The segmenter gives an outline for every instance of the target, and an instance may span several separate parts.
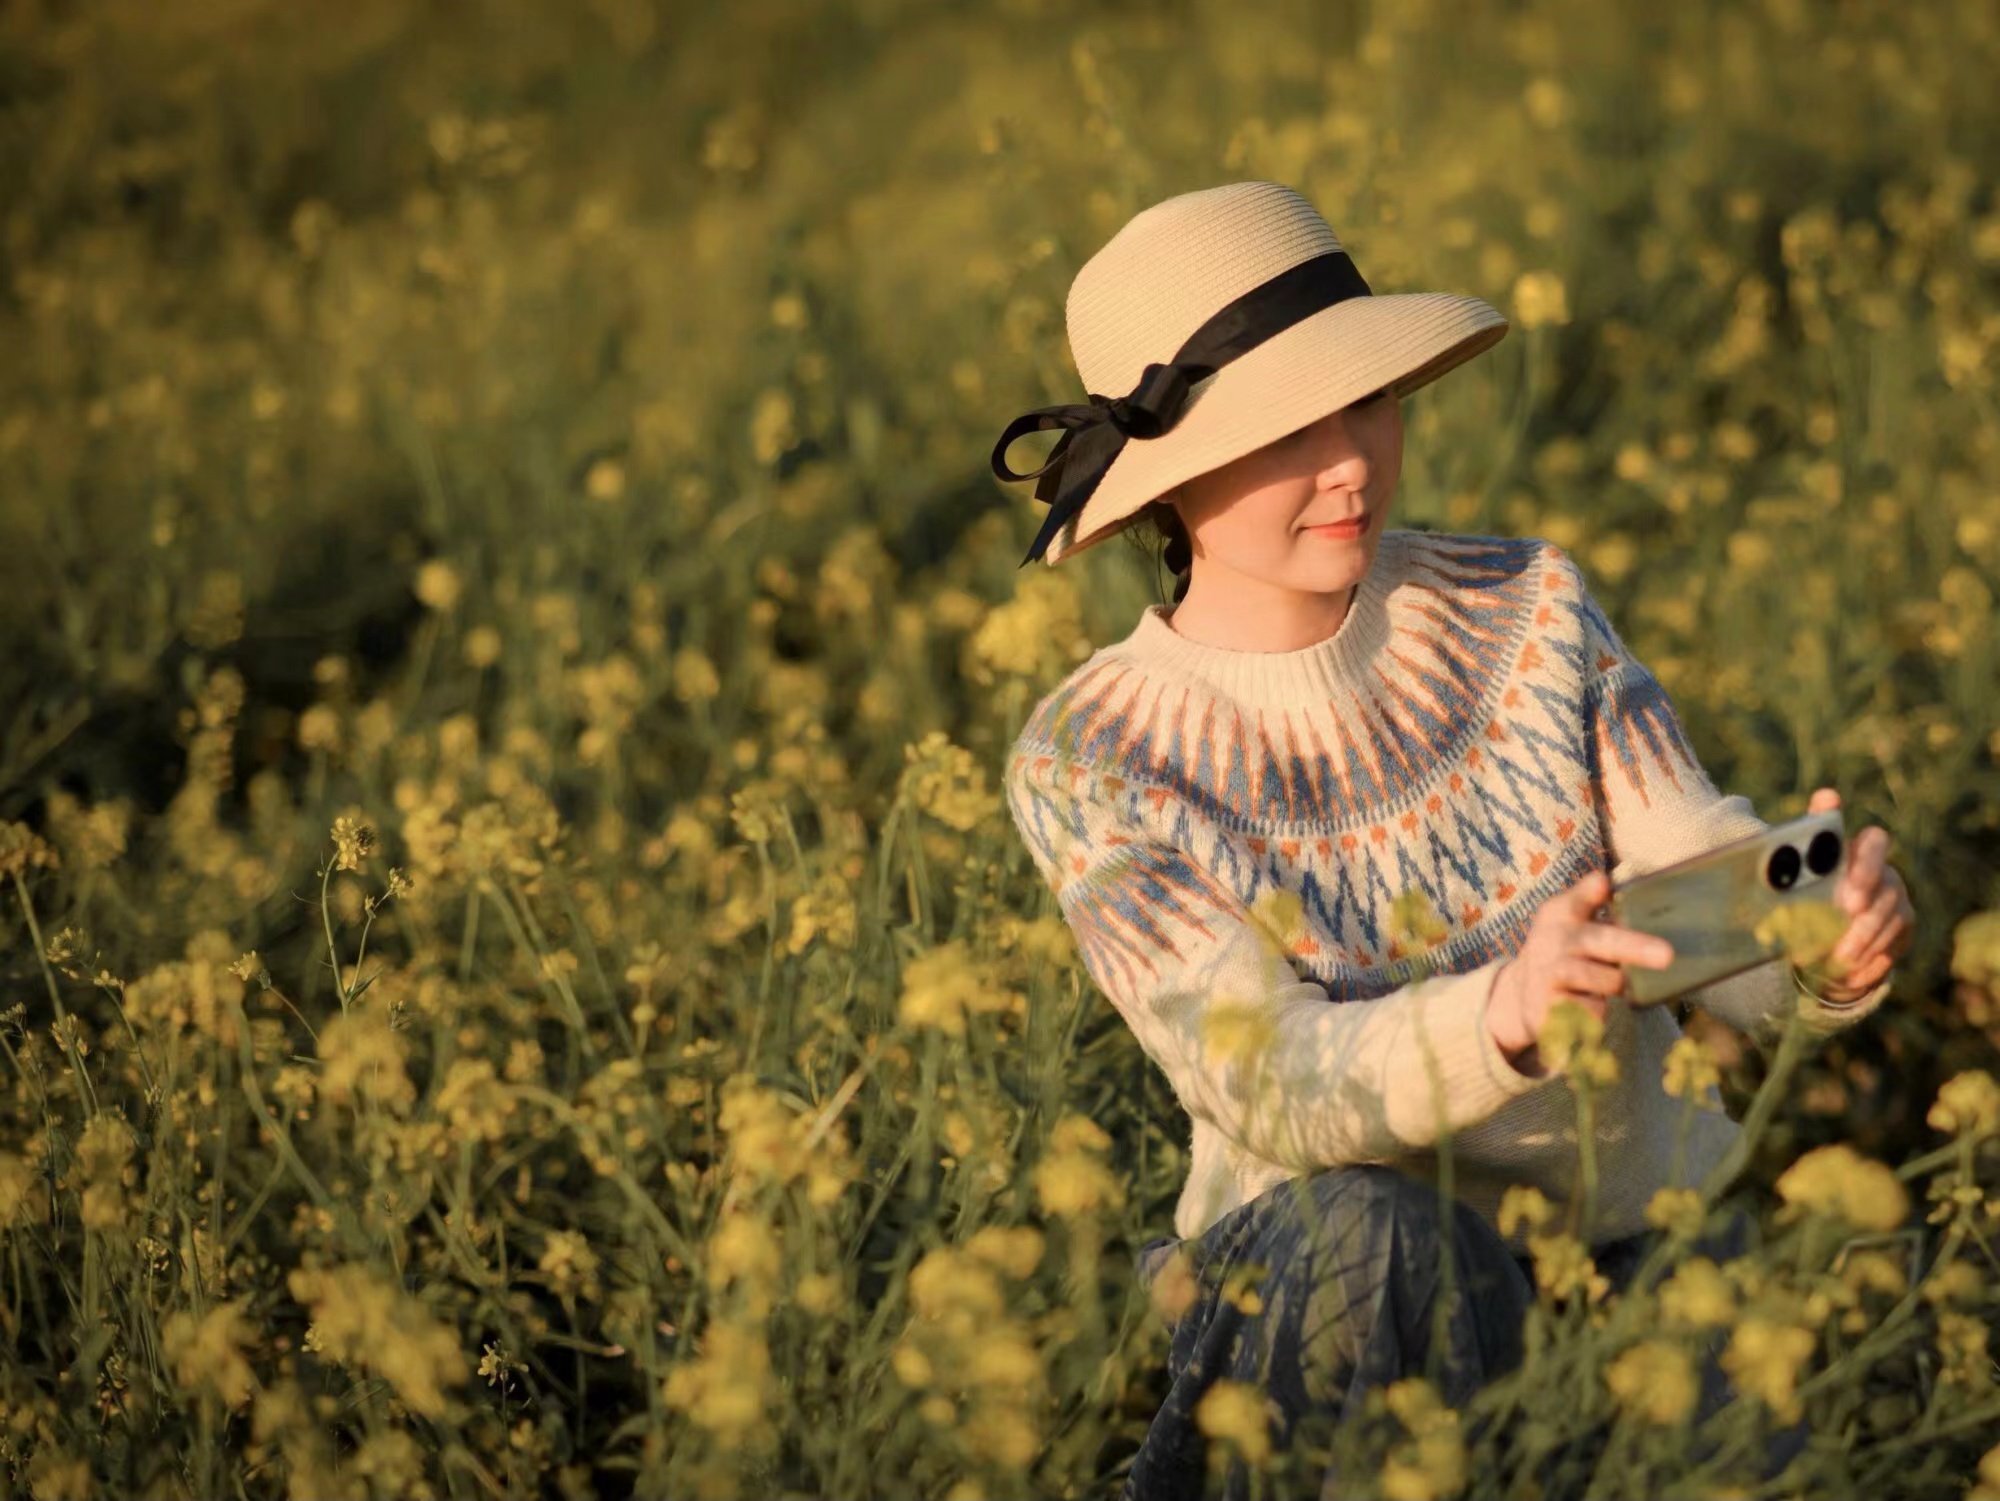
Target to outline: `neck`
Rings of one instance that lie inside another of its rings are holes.
[[[1183,599],[1168,614],[1173,631],[1191,641],[1237,651],[1268,652],[1296,651],[1327,639],[1340,630],[1357,591],[1358,580],[1329,592],[1291,590],[1235,573],[1222,579],[1212,570],[1196,568]]]

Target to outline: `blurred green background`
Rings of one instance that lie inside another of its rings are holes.
[[[1124,1253],[1166,1225],[1185,1164],[1176,1102],[1084,977],[994,793],[1003,752],[1036,698],[1166,586],[1138,549],[1102,548],[1068,570],[1017,569],[1042,509],[986,468],[998,429],[1026,407],[1081,398],[1062,329],[1070,277],[1132,213],[1172,193],[1255,176],[1306,192],[1378,289],[1476,293],[1515,319],[1506,342],[1411,402],[1395,525],[1550,538],[1576,556],[1628,642],[1666,684],[1712,777],[1775,822],[1834,784],[1853,828],[1881,822],[1918,906],[1919,940],[1883,1013],[1811,1059],[1765,1139],[1764,1170],[1834,1139],[1894,1161],[1937,1145],[1924,1118],[1939,1083],[2000,1043],[2000,642],[2000,199],[2000,14],[1985,6],[1765,3],[910,3],[15,3],[0,13],[0,859],[11,1089],[0,1144],[7,1325],[0,1453],[33,1493],[460,1494],[511,1484],[648,1492],[864,1494],[886,1472],[933,1494],[1084,1494],[1144,1433],[1163,1347],[1131,1311]],[[1049,1385],[954,1407],[894,1345],[913,1262],[981,1226],[1043,1225],[1033,1169],[1098,1153],[1070,1113],[1100,1125],[1125,1193],[1047,1222],[1051,1267],[1005,1295]],[[1717,1033],[1740,1106],[1764,1061]]]

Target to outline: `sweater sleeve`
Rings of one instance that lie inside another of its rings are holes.
[[[1011,813],[1078,946],[1084,966],[1172,1086],[1186,1111],[1260,1159],[1299,1171],[1390,1159],[1438,1141],[1440,1111],[1453,1130],[1473,1124],[1555,1075],[1521,1073],[1492,1040],[1484,1021],[1488,998],[1502,961],[1407,986],[1374,999],[1334,1002],[1324,986],[1303,978],[1261,920],[1226,885],[1171,843],[1152,837],[1118,801],[1130,794],[1122,780],[1053,755],[1015,751],[1005,781]],[[1432,1089],[1425,1038],[1442,1088]]]
[[[1663,687],[1649,669],[1630,652],[1593,596],[1575,562],[1551,543],[1550,559],[1566,577],[1582,627],[1582,714],[1593,789],[1612,862],[1610,875],[1613,885],[1770,828],[1744,795],[1723,795],[1706,774]],[[1826,1034],[1851,1025],[1880,1006],[1892,986],[1889,979],[1845,1006],[1823,1003],[1802,982],[1789,961],[1778,958],[1687,993],[1687,1000],[1746,1033],[1780,1025],[1795,1004],[1813,1030]]]

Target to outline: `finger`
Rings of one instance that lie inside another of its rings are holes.
[[[1888,840],[1887,832],[1876,826],[1869,826],[1854,841],[1850,863],[1835,899],[1850,914],[1858,914],[1873,901],[1884,870]]]
[[[1610,963],[1628,963],[1663,969],[1673,961],[1673,949],[1669,942],[1656,936],[1609,923],[1583,924],[1573,937],[1571,951]]]
[[[1626,976],[1618,965],[1603,962],[1581,954],[1572,953],[1565,958],[1557,970],[1557,982],[1561,989],[1586,996],[1605,997],[1619,993],[1624,988]]]
[[[1582,921],[1589,921],[1610,895],[1610,881],[1607,873],[1600,868],[1588,873],[1556,898],[1570,915]]]
[[[1811,794],[1807,811],[1816,813],[1835,809],[1840,806],[1840,795],[1836,789],[1829,787],[1820,787]]]
[[[1853,919],[1834,949],[1834,957],[1851,964],[1866,959],[1884,936],[1891,920],[1900,908],[1901,894],[1891,886],[1881,891],[1864,911]]]

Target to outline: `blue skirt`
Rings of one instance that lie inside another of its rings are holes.
[[[1176,1247],[1182,1247],[1196,1280],[1195,1300],[1170,1326],[1167,1395],[1126,1475],[1124,1501],[1246,1501],[1254,1494],[1319,1495],[1318,1479],[1298,1474],[1290,1455],[1301,1438],[1323,1452],[1337,1424],[1360,1411],[1369,1390],[1427,1372],[1443,1246],[1450,1245],[1457,1289],[1439,1368],[1439,1394],[1458,1409],[1482,1386],[1516,1367],[1523,1357],[1523,1322],[1536,1297],[1532,1269],[1474,1209],[1455,1201],[1446,1236],[1438,1188],[1379,1164],[1326,1169],[1279,1185],[1222,1217],[1196,1239],[1155,1238],[1137,1252],[1139,1276],[1149,1287]],[[1210,1440],[1195,1423],[1194,1409],[1216,1380],[1226,1378],[1258,1387],[1268,1398],[1275,1474],[1291,1475],[1282,1493],[1230,1451],[1210,1477]],[[1625,1288],[1658,1237],[1649,1232],[1593,1246],[1595,1264],[1616,1290]],[[1750,1223],[1739,1213],[1726,1230],[1697,1247],[1721,1260],[1748,1249]],[[1704,1369],[1701,1412],[1711,1412],[1729,1399],[1714,1340]],[[1232,1296],[1247,1281],[1259,1296],[1247,1313]]]

